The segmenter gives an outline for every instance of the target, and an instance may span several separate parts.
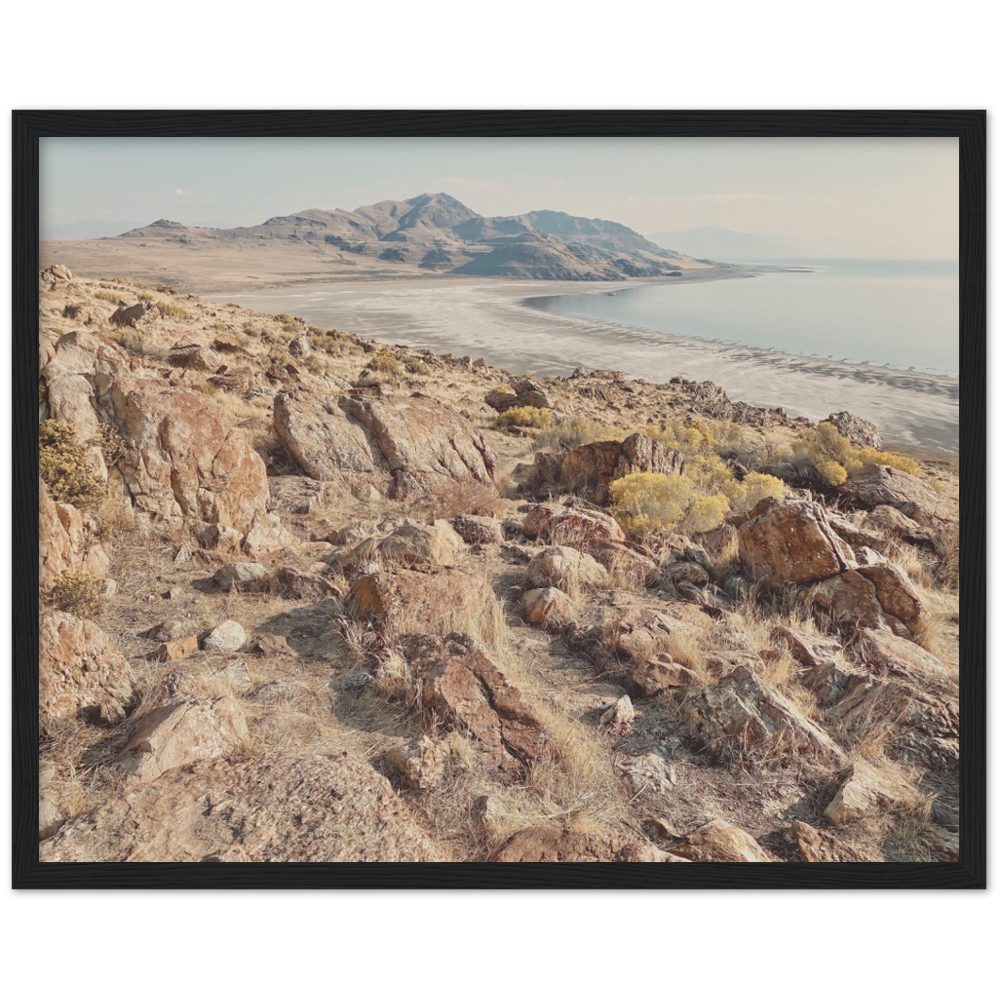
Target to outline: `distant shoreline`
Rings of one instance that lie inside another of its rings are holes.
[[[511,371],[566,376],[576,367],[625,371],[626,377],[664,383],[674,376],[718,383],[731,398],[817,420],[846,409],[877,423],[887,446],[919,449],[942,455],[957,455],[959,443],[958,378],[850,364],[660,333],[649,333],[626,326],[544,312],[528,304],[531,297],[606,292],[653,282],[665,284],[686,279],[637,279],[624,282],[556,282],[440,277],[433,279],[307,283],[202,293],[208,298],[233,301],[261,312],[289,312],[319,326],[335,327],[378,341],[478,358]],[[686,277],[687,281],[722,280],[768,273],[769,268],[724,269]]]

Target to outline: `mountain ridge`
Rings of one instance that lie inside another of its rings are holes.
[[[621,223],[544,209],[511,216],[484,217],[447,193],[425,193],[402,201],[386,200],[351,210],[310,208],[288,215],[271,217],[258,225],[228,228],[194,227],[163,219],[123,233],[115,239],[166,239],[174,242],[288,240],[337,253],[445,273],[560,280],[625,280],[630,278],[669,276],[705,266],[703,262],[658,245]]]

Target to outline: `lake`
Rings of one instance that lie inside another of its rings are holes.
[[[602,321],[636,329],[775,350],[797,355],[957,376],[959,360],[959,267],[957,261],[798,260],[757,262],[774,266],[804,268],[724,281],[640,285],[607,293],[530,297],[525,303],[550,313]]]

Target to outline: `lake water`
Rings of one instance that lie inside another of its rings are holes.
[[[809,260],[757,262],[804,269],[722,281],[643,285],[607,293],[531,297],[528,304],[548,312],[606,322],[637,329],[776,350],[792,354],[957,376],[959,360],[959,267],[957,261]]]

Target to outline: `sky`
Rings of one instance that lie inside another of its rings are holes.
[[[189,225],[235,227],[309,209],[353,208],[383,200],[405,199],[426,192],[448,192],[482,215],[512,215],[543,208],[621,222],[645,235],[714,225],[780,239],[800,255],[950,259],[958,257],[958,139],[890,138],[327,138],[57,138],[40,139],[40,220],[43,239],[107,235],[163,217]]]

